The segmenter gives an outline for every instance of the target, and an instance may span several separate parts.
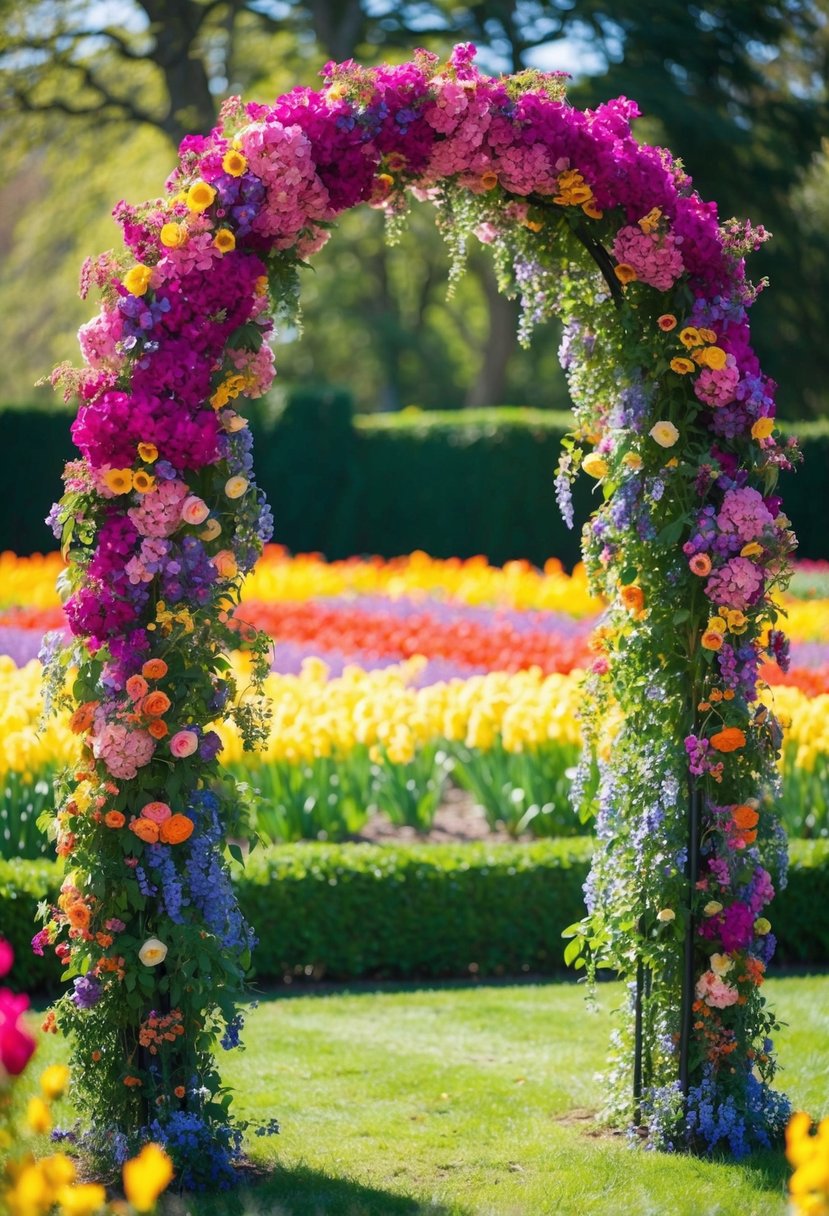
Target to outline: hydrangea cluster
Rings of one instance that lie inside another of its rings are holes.
[[[569,484],[581,465],[605,486],[605,502],[586,529],[585,550],[596,586],[613,604],[597,645],[586,734],[612,760],[600,779],[600,846],[590,888],[594,935],[609,944],[604,962],[648,976],[647,1089],[660,1126],[673,1111],[670,1144],[710,1144],[709,1125],[692,1112],[703,1069],[715,1109],[744,1120],[745,1136],[727,1135],[734,1151],[752,1140],[747,1112],[774,1069],[768,1053],[757,1050],[771,1022],[757,994],[770,938],[756,915],[772,891],[760,844],[777,839],[764,783],[776,750],[772,718],[756,705],[756,653],[791,540],[770,487],[792,454],[774,440],[774,391],[751,350],[746,313],[757,291],[745,279],[742,256],[763,230],[719,225],[715,204],[703,202],[669,152],[639,144],[630,129],[638,107],[623,97],[582,113],[566,103],[561,77],[531,70],[498,79],[482,75],[465,44],[444,64],[425,50],[395,67],[326,64],[323,89],[296,88],[269,105],[228,100],[213,132],[185,139],[163,199],[115,209],[125,249],[85,263],[81,289],[101,288],[102,310],[80,333],[85,366],[53,377],[79,403],[72,434],[81,456],[66,467],[66,493],[49,517],[68,559],[65,608],[73,642],[50,656],[49,688],[71,669],[72,728],[79,737],[79,762],[60,784],[54,834],[70,875],[36,942],[54,947],[76,984],[51,1019],[74,1033],[79,1095],[93,1121],[92,1141],[118,1153],[151,1134],[201,1169],[182,1181],[224,1185],[238,1144],[228,1132],[211,1051],[217,1033],[233,1046],[239,1028],[234,1005],[254,940],[236,905],[223,856],[224,841],[245,834],[242,800],[219,771],[214,718],[233,713],[251,745],[263,735],[258,700],[239,704],[221,650],[239,641],[230,619],[241,581],[271,533],[272,517],[254,481],[250,440],[237,405],[266,391],[273,380],[272,315],[292,312],[300,264],[323,246],[338,215],[363,202],[399,221],[409,193],[434,202],[457,269],[475,236],[492,250],[501,287],[522,300],[521,338],[553,312],[566,322],[562,352],[578,413],[555,486],[566,513]],[[694,1044],[676,1044],[683,931],[690,919],[698,955]],[[150,1057],[139,1037],[150,1013],[180,1012],[182,1033]],[[685,808],[688,775],[710,818],[710,855],[688,836]],[[615,1107],[628,1120],[648,1102],[628,1085]],[[246,633],[256,673],[264,672],[264,645]],[[622,1034],[618,1079],[630,1075],[632,1054]],[[695,1061],[675,1102],[678,1059]],[[704,920],[702,906],[714,891],[722,907]]]

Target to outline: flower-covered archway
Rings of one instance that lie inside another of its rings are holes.
[[[758,698],[757,669],[764,648],[785,659],[772,601],[793,542],[772,488],[790,455],[775,439],[773,390],[751,349],[746,313],[756,291],[745,278],[743,256],[766,236],[749,225],[721,224],[667,150],[638,145],[629,130],[637,106],[623,98],[582,113],[566,103],[561,77],[530,71],[494,80],[477,72],[472,47],[459,46],[445,65],[424,51],[395,68],[328,64],[323,90],[294,89],[270,107],[231,99],[211,135],[186,139],[164,197],[136,207],[118,204],[126,249],[86,263],[82,284],[102,289],[103,309],[80,333],[85,368],[55,374],[80,403],[72,433],[81,457],[70,463],[53,522],[69,560],[64,590],[73,643],[52,652],[47,675],[56,699],[68,673],[80,761],[60,785],[54,832],[68,878],[34,945],[58,952],[73,983],[49,1019],[74,1034],[76,1096],[92,1121],[89,1145],[116,1158],[150,1135],[167,1143],[187,1185],[229,1179],[239,1136],[211,1053],[216,1038],[233,1048],[242,1023],[236,1007],[255,938],[237,909],[222,846],[246,830],[240,796],[219,767],[215,719],[232,714],[252,747],[261,736],[266,708],[257,692],[268,644],[235,628],[231,610],[273,524],[253,477],[250,435],[236,406],[271,385],[273,320],[296,307],[298,270],[325,242],[338,215],[362,202],[384,208],[394,228],[403,219],[407,192],[432,201],[459,272],[468,240],[481,239],[494,253],[502,287],[523,301],[522,337],[548,313],[565,320],[563,351],[577,418],[559,467],[556,493],[567,517],[570,482],[581,467],[597,481],[600,505],[585,528],[584,552],[593,580],[610,604],[587,685],[587,754],[576,792],[597,819],[598,848],[587,892],[589,916],[569,931],[568,962],[615,968],[630,981],[631,999],[615,1044],[608,1086],[611,1111],[660,1147],[727,1148],[736,1155],[772,1140],[786,1116],[786,1101],[772,1092],[774,1021],[759,990],[774,939],[764,912],[785,871],[785,844],[773,808],[777,726]],[[251,686],[239,691],[223,652],[241,642],[250,654]]]

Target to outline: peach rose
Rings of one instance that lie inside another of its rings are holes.
[[[145,679],[139,675],[132,675],[126,682],[126,690],[132,701],[137,702],[148,693],[148,685]]]
[[[142,702],[141,709],[144,714],[149,717],[160,717],[168,711],[171,705],[169,697],[163,692],[158,689],[147,695]]]
[[[232,579],[238,572],[238,567],[235,558],[231,550],[224,549],[215,554],[211,560],[220,577],[226,579]]]
[[[118,811],[109,811],[104,817],[104,821],[107,827],[114,829],[117,829],[123,827],[126,821],[124,815]]]
[[[142,667],[142,675],[148,679],[161,679],[167,674],[168,666],[164,660],[159,658],[153,658],[145,662]]]
[[[148,724],[147,729],[151,737],[157,740],[164,738],[168,733],[168,728],[166,723],[160,718],[155,718]]]
[[[183,502],[180,509],[180,517],[184,523],[195,526],[204,522],[208,517],[210,513],[210,509],[201,497],[194,495],[189,495]]]

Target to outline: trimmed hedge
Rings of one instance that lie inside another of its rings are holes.
[[[257,979],[262,983],[298,979],[422,978],[548,974],[563,970],[561,931],[583,915],[582,885],[587,875],[592,842],[587,837],[520,844],[406,845],[334,845],[310,843],[270,848],[253,854],[244,869],[234,867],[240,905],[261,939],[254,956]],[[829,964],[829,918],[821,911],[829,906],[829,840],[790,842],[790,883],[775,901],[770,914],[778,941],[777,964]],[[0,930],[12,943],[17,957],[11,980],[16,987],[33,988],[57,983],[60,970],[53,955],[35,959],[29,950],[36,901],[57,898],[61,870],[58,862],[0,861]]]
[[[540,566],[551,556],[571,565],[579,559],[579,530],[568,531],[560,518],[553,494],[553,479],[561,438],[571,424],[568,413],[508,407],[476,410],[422,412],[413,408],[396,414],[353,415],[349,394],[332,388],[295,389],[279,411],[260,401],[251,407],[258,479],[274,509],[277,539],[294,552],[320,551],[331,559],[372,552],[387,557],[422,549],[437,557],[485,555],[495,564],[522,557]],[[43,520],[58,492],[62,463],[72,455],[68,414],[8,408],[2,414],[6,456],[8,507],[0,520],[0,549],[11,548],[21,554],[55,547]],[[781,484],[786,506],[800,540],[799,556],[817,558],[828,556],[824,520],[829,480],[829,420],[787,426],[801,436],[805,460],[795,476],[784,475]],[[576,519],[584,520],[594,502],[592,483],[583,476],[575,488]]]

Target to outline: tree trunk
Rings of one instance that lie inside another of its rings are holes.
[[[341,62],[353,57],[360,42],[365,23],[365,17],[359,0],[309,0],[307,7],[311,14],[316,37],[322,47],[335,61]]]
[[[169,107],[160,125],[162,129],[176,146],[189,133],[207,133],[216,122],[217,110],[210,88],[205,62],[196,51],[196,42],[207,10],[193,0],[177,0],[172,5],[166,0],[138,0],[151,22],[156,44],[149,57],[162,70],[169,97]]]
[[[519,307],[516,301],[510,300],[499,292],[493,270],[486,262],[480,268],[479,276],[487,299],[489,318],[489,332],[478,376],[468,391],[465,404],[468,408],[503,404],[505,399],[507,371],[509,360],[517,345],[517,330]]]

